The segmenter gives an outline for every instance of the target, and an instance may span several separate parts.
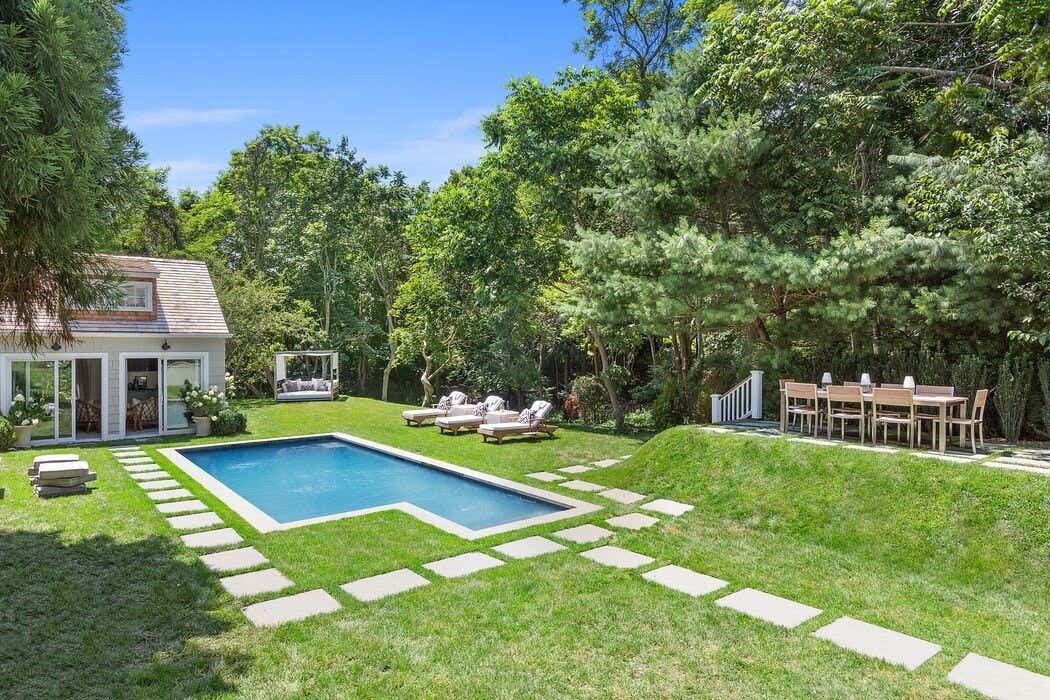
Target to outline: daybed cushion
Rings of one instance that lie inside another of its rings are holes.
[[[294,400],[319,399],[324,398],[331,398],[331,395],[329,391],[316,391],[308,390],[306,391],[300,391],[290,392],[286,391],[278,395],[278,400],[285,400],[289,401]]]
[[[437,417],[436,424],[442,427],[460,427],[483,424],[483,417],[467,414],[468,415],[448,416]]]
[[[435,408],[431,408],[427,409],[416,409],[403,411],[402,417],[407,420],[411,420],[415,421],[445,416],[446,412]]]

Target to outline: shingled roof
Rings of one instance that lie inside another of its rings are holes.
[[[75,319],[70,326],[73,334],[111,333],[116,334],[147,334],[181,336],[217,336],[226,337],[230,335],[209,273],[205,264],[198,261],[126,256],[105,256],[111,267],[132,277],[139,278],[143,277],[156,278],[156,318],[148,320],[101,316]],[[4,318],[0,323],[0,332],[17,333],[19,329]]]

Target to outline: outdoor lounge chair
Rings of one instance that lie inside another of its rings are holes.
[[[402,413],[402,418],[406,421],[406,425],[421,425],[426,421],[448,415],[453,415],[460,413],[460,409],[465,402],[467,398],[466,394],[458,391],[454,391],[442,400],[448,401],[448,408],[439,408],[443,402],[436,403],[430,408],[407,410]]]
[[[471,409],[467,414],[457,410],[458,415],[448,415],[436,418],[435,422],[442,434],[447,431],[454,435],[461,430],[477,428],[486,422],[486,413],[494,411],[501,411],[506,403],[501,397],[490,395],[482,403],[469,407]],[[465,404],[462,408],[468,408]]]
[[[526,412],[522,412],[517,422],[507,423],[488,423],[480,425],[477,429],[478,433],[482,435],[485,442],[491,437],[495,439],[499,445],[505,437],[516,435],[533,435],[545,432],[551,439],[558,426],[548,425],[545,422],[552,409],[552,405],[547,401],[539,400],[533,403],[529,411],[532,417],[527,417]]]

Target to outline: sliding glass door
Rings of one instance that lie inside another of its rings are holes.
[[[31,432],[32,440],[70,440],[76,437],[75,422],[74,364],[72,359],[58,360],[15,360],[11,362],[10,380],[12,402],[19,396],[39,406],[38,421]]]
[[[202,385],[201,359],[164,359],[164,377],[165,429],[170,431],[186,429],[192,425],[187,412],[186,401],[180,396],[185,385],[198,386]]]

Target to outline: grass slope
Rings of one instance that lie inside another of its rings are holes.
[[[1048,587],[1050,481],[1033,475],[737,436],[711,436],[686,427],[669,431],[648,442],[576,429],[559,430],[559,437],[485,446],[476,435],[440,436],[434,428],[403,428],[396,419],[401,407],[362,399],[337,403],[249,407],[252,438],[339,430],[517,480],[530,471],[634,453],[622,466],[586,473],[585,479],[697,504],[695,511],[639,533],[617,533],[613,543],[729,580],[732,590],[750,585],[823,608],[826,614],[797,630],[782,630],[711,605],[647,583],[636,573],[605,569],[576,555],[584,546],[429,586],[374,604],[358,604],[337,587],[348,580],[493,545],[529,534],[546,534],[564,525],[542,526],[469,544],[401,514],[384,513],[260,536],[177,470],[167,467],[304,590],[322,586],[342,601],[343,611],[272,630],[255,630],[240,615],[241,602],[226,595],[104,448],[78,449],[100,474],[98,488],[88,497],[43,501],[33,498],[23,474],[35,451],[0,457],[0,484],[9,490],[0,507],[0,697],[799,697],[970,697],[943,677],[969,649],[1050,674]],[[914,673],[848,653],[806,634],[842,613],[942,643],[946,650]],[[633,509],[583,495],[608,507],[596,515],[570,523],[594,522]]]

